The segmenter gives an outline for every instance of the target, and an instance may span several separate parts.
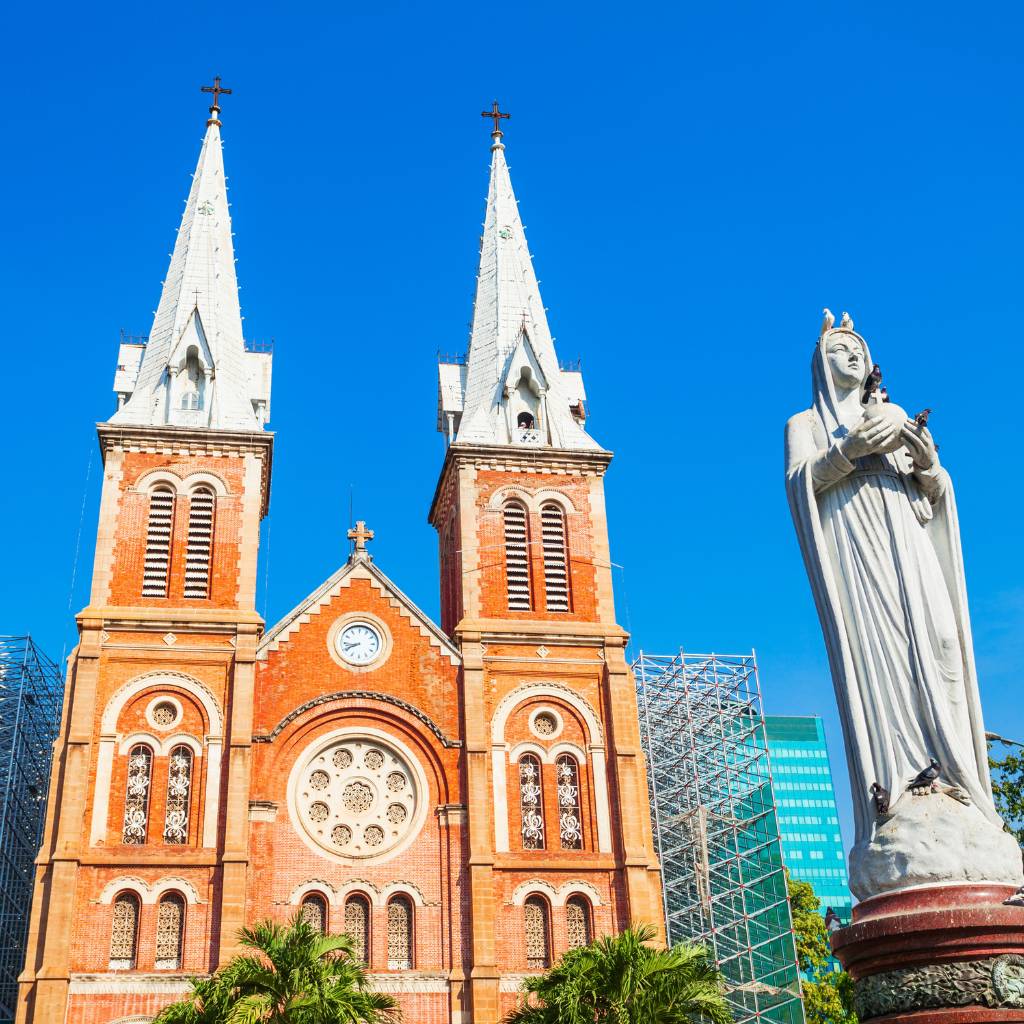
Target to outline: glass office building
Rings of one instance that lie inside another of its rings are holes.
[[[844,926],[851,920],[852,898],[849,889],[845,850],[840,829],[832,776],[822,720],[816,716],[796,717],[764,716],[784,860],[793,878],[810,883],[821,901],[823,915],[830,906]]]

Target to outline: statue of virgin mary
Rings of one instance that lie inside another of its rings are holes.
[[[950,882],[990,882],[1018,886],[1022,883],[1021,851],[994,809],[971,634],[955,500],[949,475],[941,466],[929,431],[896,408],[864,403],[865,386],[873,364],[867,345],[846,315],[837,329],[828,311],[812,360],[812,406],[789,419],[786,430],[786,479],[790,505],[824,635],[842,722],[853,795],[856,835],[849,861],[851,888],[860,899],[909,886]]]

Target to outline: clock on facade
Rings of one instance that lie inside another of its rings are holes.
[[[337,652],[341,658],[353,665],[361,666],[369,664],[380,655],[382,648],[382,638],[377,629],[365,622],[351,622],[338,632],[335,643]]]

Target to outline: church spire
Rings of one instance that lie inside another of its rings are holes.
[[[164,425],[241,430],[259,430],[269,417],[270,354],[246,352],[243,336],[221,141],[220,97],[232,91],[221,86],[219,76],[202,90],[213,95],[201,151],[150,334],[144,347],[123,344],[115,384],[120,406],[110,422],[143,425]]]
[[[526,444],[565,449],[600,449],[583,428],[585,396],[580,372],[560,369],[506,163],[500,119],[509,117],[495,104],[481,116],[493,119],[490,181],[480,253],[470,341],[465,363],[441,363],[439,383],[439,428],[454,443],[494,445]]]

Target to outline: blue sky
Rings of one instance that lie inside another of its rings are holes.
[[[271,5],[226,3],[198,5],[20,5],[8,13],[3,148],[6,244],[0,250],[8,435],[0,534],[8,539],[0,604],[0,632],[32,632],[55,657],[73,640],[72,614],[86,603],[101,474],[93,423],[110,415],[118,332],[147,333],[205,124],[200,86],[218,72],[235,93],[224,101],[224,137],[247,336],[275,339],[273,496],[265,533],[258,606],[275,620],[344,559],[349,500],[375,530],[376,560],[426,611],[437,613],[436,543],[425,518],[443,453],[435,428],[435,353],[464,350],[489,157],[483,110],[496,96],[510,112],[507,155],[561,359],[583,358],[594,437],[617,453],[607,483],[620,619],[644,650],[758,651],[767,710],[825,715],[836,767],[844,760],[822,642],[781,482],[783,422],[809,401],[809,360],[824,306],[850,310],[874,350],[894,399],[910,409],[933,407],[932,426],[957,488],[987,726],[1024,737],[1019,675],[1024,652],[1018,380],[1021,348],[1022,12],[1017,4],[480,4]]]

